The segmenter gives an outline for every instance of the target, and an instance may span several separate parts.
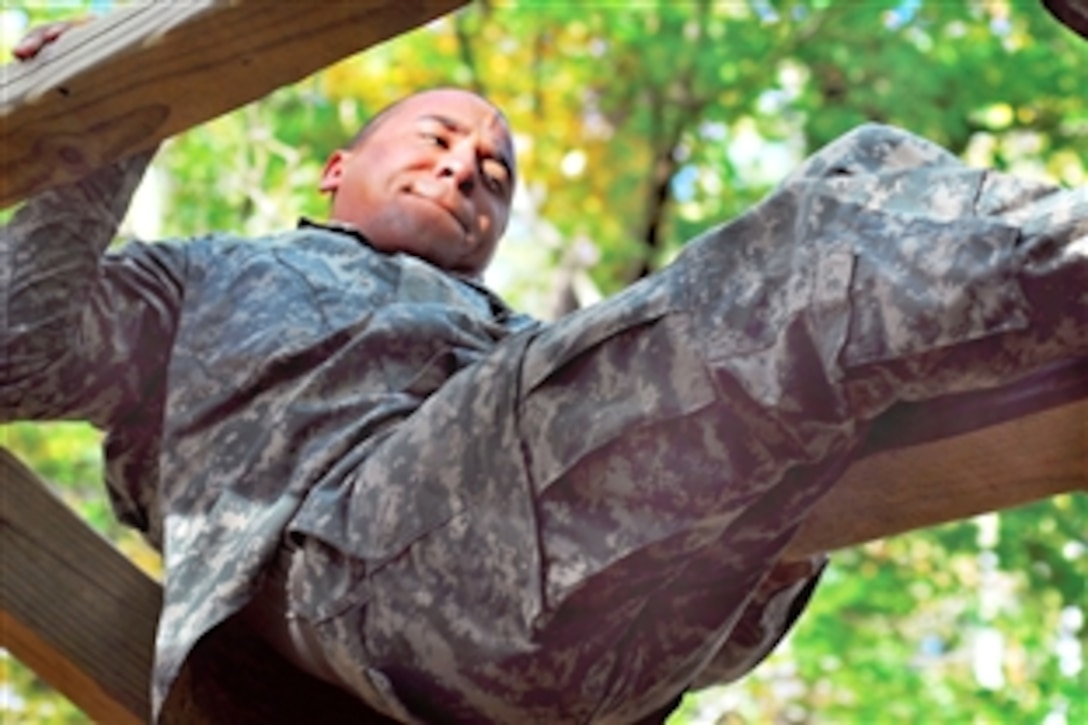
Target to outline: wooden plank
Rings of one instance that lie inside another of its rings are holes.
[[[98,682],[72,662],[60,656],[58,650],[40,637],[38,633],[5,611],[0,610],[0,645],[6,648],[25,664],[38,673],[48,673],[50,682],[54,688],[65,694],[95,721],[120,725],[139,725],[143,721],[136,713],[129,710],[118,700],[102,689]]]
[[[263,96],[280,86],[296,81],[333,62],[431,20],[464,4],[467,0],[312,0],[302,3],[273,0],[156,0],[117,11],[70,31],[33,61],[0,67],[0,206],[9,206],[39,190],[78,178],[99,166],[147,148],[164,139]]]
[[[97,721],[113,723],[147,722],[150,712],[147,686],[161,595],[160,587],[81,521],[26,468],[7,452],[0,448],[0,632],[0,643]]]
[[[846,547],[992,511],[1008,509],[1067,492],[1088,491],[1088,399],[964,434],[874,455],[856,462],[810,515],[791,544],[789,556],[797,557]]]
[[[150,682],[155,630],[162,599],[161,587],[89,528],[32,473],[5,450],[0,448],[0,613],[0,643],[97,722],[126,725],[148,722],[150,715]],[[232,620],[201,640],[193,652],[159,718],[164,725],[202,723],[285,725],[310,721],[330,725],[389,722],[352,697],[291,667],[242,625]]]

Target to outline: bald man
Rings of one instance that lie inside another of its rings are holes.
[[[164,553],[165,589],[153,687],[156,712],[195,642],[228,617],[243,616],[293,663],[402,722],[635,722],[662,717],[687,687],[740,678],[771,650],[802,609],[825,561],[785,561],[782,555],[803,518],[854,457],[870,425],[900,401],[932,401],[952,392],[1000,389],[1054,362],[1088,357],[1088,195],[965,167],[950,154],[899,129],[866,125],[820,151],[751,212],[692,241],[673,265],[612,299],[548,326],[514,313],[480,282],[508,220],[516,173],[510,130],[501,113],[483,98],[458,89],[437,89],[412,96],[383,111],[326,165],[320,188],[331,195],[330,220],[257,240],[226,234],[106,250],[147,159],[135,159],[29,201],[1,235],[0,419],[87,419],[106,432],[107,484],[119,518],[141,530]]]
[[[331,218],[357,230],[381,251],[410,253],[454,274],[478,279],[490,261],[507,224],[516,178],[513,143],[505,117],[489,103],[476,95],[456,89],[438,89],[411,96],[383,112],[366,127],[349,149],[337,151],[329,158],[320,185],[321,190],[332,194]]]

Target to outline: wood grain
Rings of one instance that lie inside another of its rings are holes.
[[[988,512],[1013,508],[1062,493],[1088,491],[1088,400],[1083,400],[965,434],[874,455],[856,462],[809,516],[791,544],[789,556],[796,557],[839,549]]]
[[[113,723],[146,722],[150,712],[147,687],[161,596],[160,587],[81,521],[70,509],[5,449],[0,451],[0,643],[97,721]]]
[[[150,685],[155,629],[162,601],[161,587],[89,528],[31,472],[4,449],[0,452],[0,644],[72,701],[95,722],[128,725],[150,721]],[[233,619],[200,640],[189,659],[159,717],[164,725],[203,723],[290,725],[304,721],[332,724],[389,722],[350,696],[293,668]]]
[[[467,0],[311,0],[305,3],[276,0],[156,0],[117,11],[71,31],[33,60],[0,67],[0,206],[9,206],[39,190],[78,178],[97,167],[153,145],[166,138],[254,100],[338,60],[429,21],[464,4]]]

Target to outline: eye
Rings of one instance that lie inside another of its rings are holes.
[[[428,131],[420,131],[420,136],[428,143],[442,149],[448,149],[450,146],[449,142],[445,135],[440,133]]]
[[[505,194],[509,185],[509,174],[505,166],[496,160],[492,159],[484,159],[481,164],[481,174],[488,188],[495,193],[501,195]]]

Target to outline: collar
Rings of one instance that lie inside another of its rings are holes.
[[[297,224],[297,228],[301,229],[312,228],[330,231],[345,234],[352,237],[357,241],[373,249],[372,243],[356,228],[348,224],[336,221],[322,222],[318,222],[305,217],[300,217]]]
[[[333,220],[326,222],[318,222],[306,217],[300,217],[297,224],[297,228],[302,229],[310,228],[324,230],[348,235],[369,248],[380,253],[386,253],[376,249],[368,238],[356,228],[349,224]],[[466,283],[491,297],[496,297],[494,293],[482,283],[481,278],[441,269],[444,273]],[[421,260],[430,264],[427,260]],[[410,255],[417,259],[421,258]]]

